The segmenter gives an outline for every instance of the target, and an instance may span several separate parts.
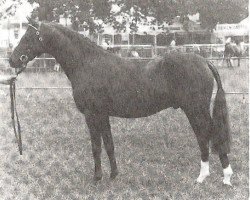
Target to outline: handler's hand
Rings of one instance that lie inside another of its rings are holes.
[[[16,79],[17,76],[15,75],[0,75],[0,84],[4,84],[8,85],[9,84]]]

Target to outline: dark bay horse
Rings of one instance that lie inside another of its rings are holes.
[[[229,67],[233,67],[231,61],[231,57],[237,57],[238,63],[238,67],[240,67],[240,58],[242,57],[244,49],[243,48],[240,42],[239,43],[237,40],[236,45],[234,45],[230,43],[225,44],[224,57],[223,61],[224,60],[226,60],[227,66]]]
[[[72,87],[73,95],[77,108],[85,115],[85,119],[90,133],[95,168],[94,177],[96,181],[102,179],[101,156],[101,147],[102,139],[110,162],[112,179],[116,177],[118,173],[110,125],[109,116],[113,116],[127,118],[136,118],[149,116],[169,107],[177,108],[181,108],[187,116],[196,136],[201,153],[201,167],[200,174],[197,181],[202,182],[209,174],[209,141],[211,141],[213,150],[218,153],[223,168],[224,178],[223,183],[231,186],[230,179],[233,172],[229,163],[228,154],[230,151],[230,134],[227,109],[225,95],[219,75],[214,65],[198,55],[185,53],[186,54],[178,53],[167,54],[165,57],[152,61],[145,66],[138,61],[121,58],[116,55],[105,50],[81,35],[62,26],[54,23],[40,22],[31,21],[25,34],[18,45],[13,52],[9,60],[11,66],[15,68],[21,68],[36,57],[44,53],[49,53],[54,57],[61,66],[71,83]],[[210,115],[210,107],[212,92],[215,78],[218,88],[214,103],[213,116]]]

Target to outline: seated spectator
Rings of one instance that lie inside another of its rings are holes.
[[[128,54],[128,57],[140,58],[140,57],[139,53],[134,49],[136,48],[132,48]]]
[[[102,46],[105,50],[109,49],[110,46],[109,41],[103,40],[102,45]]]

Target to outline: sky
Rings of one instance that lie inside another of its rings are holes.
[[[10,20],[20,21],[26,21],[26,17],[31,15],[31,13],[33,9],[36,5],[32,6],[31,4],[26,1],[28,0],[21,0],[22,4],[17,6],[15,14],[13,17],[10,17]],[[1,11],[4,15],[8,14],[5,12],[6,9],[15,3],[14,1],[10,0],[6,0],[1,6],[0,4],[0,13]],[[12,13],[14,10],[13,8]],[[1,4],[1,1],[0,3]]]

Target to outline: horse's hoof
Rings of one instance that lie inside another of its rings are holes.
[[[223,184],[226,186],[228,186],[232,187],[232,185],[230,181],[227,181],[223,180]]]
[[[102,173],[96,173],[94,176],[93,181],[96,182],[100,181],[102,178]]]
[[[233,174],[233,172],[231,167],[230,164],[227,168],[223,169],[224,178],[223,179],[223,184],[226,185],[232,186],[231,181],[230,182],[231,177]]]
[[[100,177],[94,176],[93,181],[95,184],[99,182],[100,180],[101,182],[102,177]]]
[[[118,170],[113,171],[115,172],[111,172],[110,177],[111,180],[114,180],[118,174]]]
[[[201,175],[197,178],[196,182],[197,180],[197,183],[202,183],[206,178],[207,177],[211,175],[209,173],[205,175]]]

